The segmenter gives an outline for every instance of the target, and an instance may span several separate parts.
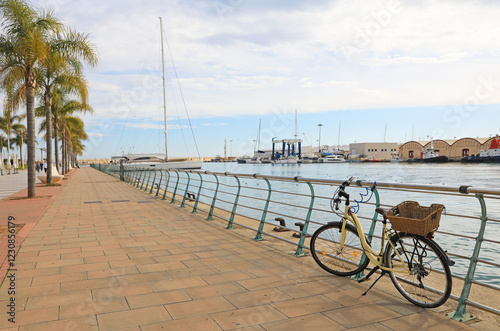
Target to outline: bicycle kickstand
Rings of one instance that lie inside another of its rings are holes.
[[[365,296],[372,287],[387,273],[385,270],[382,270],[381,274],[372,284],[362,295],[363,296]],[[379,269],[378,265],[377,267],[376,265],[368,274],[367,276],[357,282],[359,283],[363,282],[369,279],[369,277]]]

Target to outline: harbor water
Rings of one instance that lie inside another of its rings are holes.
[[[344,180],[352,176],[357,180],[393,183],[418,184],[459,187],[464,185],[476,188],[500,188],[500,164],[469,164],[455,163],[433,164],[383,163],[289,164],[288,165],[222,163],[204,163],[203,170],[223,173],[227,172],[235,174],[254,174],[290,177],[300,176],[306,178]],[[470,257],[474,248],[475,240],[466,237],[476,238],[480,225],[481,207],[477,198],[472,194],[435,194],[379,189],[380,201],[383,206],[394,206],[403,201],[414,200],[425,206],[436,202],[446,206],[446,214],[442,216],[440,227],[435,239],[448,252]],[[492,263],[499,263],[499,255],[500,247],[498,238],[500,234],[500,223],[493,220],[500,220],[500,199],[487,199],[487,215],[492,221],[487,223],[485,237],[486,241],[482,243],[481,252],[479,258]],[[332,213],[327,199],[316,199],[314,208],[321,210],[313,212],[308,232],[312,233],[317,227],[330,221],[338,220],[338,216]],[[475,279],[500,287],[500,272],[498,267],[480,263],[477,268]],[[272,198],[268,220],[275,219],[273,213],[305,215],[303,209],[295,211],[288,206],[279,206],[280,193],[275,193]],[[362,205],[357,216],[365,216],[362,224],[366,234],[374,211],[373,205]],[[306,184],[297,184],[294,190],[298,194],[295,198],[297,205],[307,205],[308,199],[302,195],[310,194]],[[463,259],[456,259],[456,264],[452,269],[453,274],[465,276],[470,261]],[[315,187],[315,196],[332,197],[336,186]],[[351,187],[351,197],[361,197],[357,193],[365,193],[364,189]],[[256,211],[249,211],[249,216],[260,219],[260,214]],[[246,180],[241,185],[258,185]],[[460,235],[465,237],[449,236],[446,232]],[[287,189],[283,187],[273,187],[273,190]],[[247,200],[247,204],[259,202]],[[265,198],[265,191],[263,191],[261,198]],[[487,239],[498,242],[492,244]]]

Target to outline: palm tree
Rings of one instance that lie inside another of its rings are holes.
[[[54,147],[55,161],[58,171],[64,174],[63,170],[59,170],[59,155],[58,151],[59,131],[59,127],[62,127],[65,118],[79,112],[84,113],[93,113],[93,108],[86,103],[77,100],[69,99],[71,96],[56,85],[52,93],[53,97],[53,101],[51,109],[52,117],[52,121],[55,141]],[[40,117],[45,115],[46,106],[41,106],[36,109],[36,115]],[[47,121],[43,120],[40,125],[39,133],[46,132],[46,125]],[[81,99],[85,99],[82,96]]]
[[[50,10],[36,10],[22,0],[3,0],[0,4],[3,31],[0,37],[0,86],[6,90],[7,97],[6,104],[14,110],[22,103],[26,104],[27,125],[28,137],[27,143],[28,149],[28,197],[36,196],[35,187],[36,180],[35,163],[35,116],[34,109],[35,89],[37,85],[37,67],[48,57],[50,49],[49,45],[50,35],[59,32],[62,25]]]
[[[27,139],[27,131],[26,127],[22,124],[18,124],[14,130],[15,134],[16,134],[14,138],[12,140],[13,144],[17,145],[19,147],[21,166],[21,168],[24,169],[24,167],[23,146]]]
[[[4,117],[0,117],[0,128],[6,133],[7,137],[7,154],[8,152],[7,160],[7,164],[9,169],[11,166],[11,148],[12,150],[11,141],[11,137],[12,133],[22,129],[23,125],[19,123],[12,123],[15,121],[21,121],[25,116],[12,115],[12,110],[4,110]]]
[[[87,35],[75,32],[70,29],[66,29],[63,35],[56,34],[49,42],[50,50],[49,55],[42,64],[40,72],[38,76],[38,83],[43,89],[43,99],[45,107],[46,135],[47,163],[52,166],[52,124],[51,126],[53,96],[52,92],[55,87],[63,88],[66,93],[77,93],[81,98],[83,103],[87,102],[88,89],[87,82],[82,74],[83,68],[80,58],[92,66],[97,65],[97,53],[95,48],[89,40]],[[47,183],[50,184],[52,180],[52,168],[50,165],[47,170]],[[58,165],[58,160],[56,160],[56,168]]]

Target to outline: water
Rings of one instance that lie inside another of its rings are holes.
[[[465,185],[477,188],[500,188],[500,164],[467,164],[455,163],[433,164],[381,163],[304,164],[287,165],[218,163],[204,163],[203,170],[222,172],[269,175],[290,177],[299,176],[307,178],[344,180],[352,176],[357,180],[384,182],[458,187]],[[477,198],[473,195],[448,195],[384,190],[379,190],[381,203],[391,207],[403,201],[414,200],[427,206],[433,203],[440,203],[446,205],[446,213],[441,220],[440,231],[476,238],[480,225],[481,207]],[[487,240],[497,241],[500,234],[500,223],[488,222],[485,235],[486,241],[482,243],[481,252],[478,258],[495,263],[499,263],[500,245]],[[470,257],[476,243],[474,239],[463,238],[439,233],[436,237],[436,241],[449,252]],[[500,268],[481,263],[477,266],[475,279],[500,286]],[[270,212],[267,219],[274,219],[273,212],[305,218],[305,211],[272,203],[269,208]],[[500,220],[500,199],[486,199],[488,219]],[[454,258],[456,264],[451,270],[455,275],[465,276],[469,264],[469,260]],[[338,217],[332,213],[314,211],[311,218],[311,222],[325,223]],[[315,187],[315,194],[319,196],[332,197],[335,187]],[[359,215],[369,218],[373,217],[373,206],[361,205]],[[329,210],[329,200],[316,199],[314,208]],[[296,193],[310,194],[306,184],[300,183],[293,189]],[[298,196],[294,202],[307,206],[309,199]],[[290,184],[281,185],[273,182],[273,189],[290,189]],[[352,196],[360,197],[356,192],[363,193],[359,188],[351,187]],[[260,220],[260,214],[256,211],[249,211],[250,216]],[[365,232],[369,229],[370,221],[361,221]],[[265,191],[253,192],[262,198],[266,197]],[[280,194],[274,194],[271,200],[280,201]],[[312,232],[318,225],[312,224],[308,232]],[[253,180],[246,180],[243,185],[249,185]],[[473,218],[455,216],[451,215],[467,215]],[[240,203],[253,203],[242,199]],[[286,201],[290,202],[290,194]],[[262,182],[260,188],[265,188]]]

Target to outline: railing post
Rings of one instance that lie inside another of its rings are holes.
[[[140,183],[140,188],[138,189],[142,190],[143,188],[144,183],[146,180],[146,176],[147,170],[145,169],[143,169],[144,175]]]
[[[177,180],[173,193],[170,203],[172,204],[175,203],[175,199],[176,193],[178,186],[180,178],[179,172],[176,169],[175,173],[177,174]]]
[[[481,223],[472,257],[471,256],[470,263],[467,274],[464,280],[464,284],[461,295],[458,301],[457,311],[449,313],[448,312],[447,316],[455,320],[462,322],[468,321],[476,318],[477,317],[465,312],[466,302],[468,299],[472,284],[472,282],[477,264],[481,247],[483,240],[486,227],[487,219],[486,203],[482,194],[475,194],[476,198],[479,200],[481,207],[481,218],[480,216]]]
[[[123,159],[120,159],[120,180],[123,181],[124,181],[124,172]]]
[[[203,180],[202,176],[199,172],[198,174],[200,178],[200,182],[198,192],[193,208],[192,213],[197,213],[197,207],[199,200],[201,192]]]
[[[229,219],[228,226],[227,225],[226,229],[233,229],[233,223],[239,198],[241,189],[241,184],[239,178],[236,176],[234,176],[238,184],[238,187],[232,210],[231,215]]]
[[[311,198],[310,204],[308,210],[304,224],[301,234],[299,242],[297,246],[297,250],[296,251],[293,255],[298,257],[302,256],[306,255],[305,254],[302,249],[302,247],[304,243],[306,237],[308,226],[312,212],[315,198],[314,191],[314,189],[310,182],[306,182],[308,185],[310,190]],[[295,177],[295,179],[297,182],[299,177]]]
[[[159,191],[161,184],[163,176],[163,172],[164,171],[160,170],[160,181],[159,181],[155,196],[156,198],[159,195]]]
[[[136,173],[134,177],[134,182],[133,180],[132,186],[137,187],[140,180],[140,177],[142,173],[141,172],[139,168],[136,168]]]
[[[138,169],[134,168],[133,169],[133,173],[131,177],[132,177],[131,180],[132,181],[128,184],[133,185],[134,185],[138,174]]]
[[[218,191],[219,187],[219,180],[216,174],[214,174],[216,181],[217,182],[216,187],[212,201],[212,203],[207,217],[206,220],[213,220],[213,212],[215,204]]]
[[[162,199],[162,200],[166,200],[166,196],[168,188],[168,187],[170,180],[170,171],[168,170],[166,170],[166,172],[168,176],[167,181],[165,187],[164,193]]]
[[[140,171],[138,178],[138,180],[135,187],[138,188],[139,188],[140,183],[142,182],[141,180],[143,176],[144,173],[145,175],[145,170],[143,169],[139,169]]]
[[[181,208],[185,208],[185,202],[189,187],[190,181],[190,176],[188,172],[185,172],[188,178],[185,191],[180,207]]]
[[[157,169],[153,170],[154,174],[153,182],[152,182],[149,194],[152,194],[155,182],[156,182],[156,170]]]
[[[264,240],[261,235],[263,230],[265,219],[267,215],[267,212],[269,205],[271,194],[271,185],[268,179],[267,178],[263,178],[265,181],[268,187],[268,194],[261,218],[258,230],[255,238],[254,239],[255,241],[259,241]],[[257,175],[258,174],[254,174],[255,179]]]
[[[148,184],[150,181],[151,174],[152,170],[150,169],[148,169],[148,177],[146,181],[145,182],[146,185],[145,186],[144,190],[146,193],[148,186]],[[142,185],[141,188],[142,190]]]

